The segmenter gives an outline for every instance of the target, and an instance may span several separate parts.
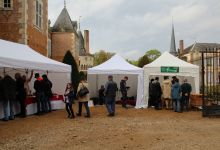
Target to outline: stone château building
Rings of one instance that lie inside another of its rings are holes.
[[[0,39],[2,39],[10,41],[28,45],[33,49],[43,55],[59,61],[63,60],[64,56],[68,50],[72,53],[78,65],[79,71],[83,71],[86,72],[88,68],[93,66],[93,57],[90,53],[89,46],[89,31],[87,30],[84,31],[84,37],[82,34],[80,28],[79,29],[76,21],[72,21],[67,10],[65,6],[61,12],[54,25],[50,29],[50,21],[48,21],[48,0],[0,0]]]
[[[0,38],[6,40],[19,43],[28,45],[35,50],[40,53],[46,56],[48,55],[48,0],[0,0]]]
[[[220,55],[216,53],[212,53],[219,50],[220,53],[220,44],[218,43],[198,43],[196,42],[192,44],[186,48],[184,48],[184,41],[182,40],[180,40],[179,45],[179,57],[184,60],[188,62],[199,66],[200,68],[200,83],[202,83],[202,71],[201,73],[202,65],[202,53],[200,52],[210,52],[204,55],[204,67],[205,74],[204,79],[205,84],[209,84],[209,82],[216,83],[220,84],[220,59]]]
[[[83,71],[85,74],[87,71],[87,69],[93,66],[93,57],[90,53],[89,44],[89,32],[88,30],[84,30],[84,37],[80,29],[80,23],[78,27],[78,25],[77,21],[72,21],[65,5],[64,7],[57,19],[55,23],[51,29],[51,38],[52,48],[51,55],[52,59],[54,59],[58,61],[62,61],[67,51],[70,51],[75,59],[75,60],[78,65],[78,67],[79,71]]]

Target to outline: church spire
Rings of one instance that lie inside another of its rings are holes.
[[[175,41],[175,35],[173,21],[173,17],[172,19],[172,27],[171,40],[170,49],[170,53],[175,56],[177,56],[176,46]]]
[[[79,16],[79,25],[78,29],[80,30],[80,25],[81,17],[83,16]]]
[[[64,0],[64,8],[66,8],[66,0]]]

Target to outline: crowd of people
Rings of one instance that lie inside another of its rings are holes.
[[[17,115],[23,118],[26,117],[26,101],[25,101],[28,95],[30,95],[31,91],[30,90],[29,83],[31,80],[33,76],[33,71],[31,71],[31,75],[28,79],[25,74],[23,76],[19,73],[15,73],[15,79],[14,79],[9,75],[6,74],[4,77],[0,77],[0,101],[2,101],[4,116],[3,121],[14,120],[15,116],[14,111],[14,107],[13,105],[17,102],[19,103],[20,109],[19,107],[20,113]],[[52,84],[50,80],[48,79],[46,74],[42,75],[42,77],[40,77],[39,73],[36,73],[35,76],[36,79],[34,83],[34,87],[35,91],[37,106],[37,115],[38,115],[52,111],[51,110],[50,98],[52,95]]]
[[[163,108],[170,109],[176,112],[190,111],[189,110],[189,100],[190,94],[192,90],[191,84],[187,82],[187,79],[184,79],[182,85],[180,85],[179,80],[176,76],[173,76],[171,81],[168,76],[165,76],[161,86],[159,81],[159,77],[154,78],[156,79],[151,79],[149,85],[149,103],[148,101],[149,107],[153,106],[156,110],[159,110]]]
[[[115,115],[115,111],[116,93],[118,90],[117,83],[113,81],[113,76],[111,75],[108,76],[108,80],[105,85],[105,87],[103,84],[99,90],[99,104],[101,105],[105,104],[107,109],[108,115],[110,117],[116,116]],[[82,112],[82,105],[86,106],[85,107],[86,113],[85,117],[86,117],[90,118],[91,116],[90,109],[88,105],[88,101],[90,100],[89,95],[88,84],[84,78],[80,81],[77,91],[76,96],[76,98],[78,102],[78,113],[75,115],[80,116],[81,116]],[[73,112],[72,106],[74,102],[74,91],[73,87],[71,83],[68,83],[66,87],[65,94],[64,93],[65,99],[64,101],[66,104],[67,117],[71,119],[75,117],[74,110]],[[126,86],[126,82],[128,79],[128,77],[126,76],[121,80],[120,85],[120,91],[122,95],[122,99],[121,97],[122,102],[122,106],[123,108],[127,108],[126,104],[127,96],[127,92],[129,88],[129,87]]]
[[[171,109],[176,112],[181,112],[189,110],[189,97],[192,89],[190,85],[185,78],[181,86],[178,78],[174,76],[171,81],[168,76],[165,76],[161,85],[159,81],[159,77],[150,80],[149,87],[149,107],[153,107],[157,110],[164,109]],[[20,72],[15,74],[15,81],[10,75],[5,75],[4,78],[0,77],[0,100],[2,101],[4,113],[3,121],[14,120],[13,104],[17,101],[20,105],[20,117],[26,117],[26,105],[25,101],[30,92],[29,82],[31,81],[33,75],[33,71],[28,79],[25,75],[21,76]],[[78,88],[74,94],[74,90],[72,83],[67,83],[64,95],[64,100],[66,107],[67,117],[71,119],[75,118],[75,116],[82,116],[82,106],[84,105],[86,112],[85,117],[90,118],[91,114],[90,109],[88,104],[90,99],[89,95],[88,84],[85,78],[82,78],[79,84]],[[121,102],[123,108],[127,108],[126,102],[127,98],[127,92],[129,88],[126,85],[128,78],[126,75],[120,82],[120,88],[117,87],[117,83],[113,81],[113,76],[109,74],[106,84],[101,86],[99,90],[99,104],[104,105],[105,103],[109,117],[115,116],[115,111],[116,93],[119,89],[122,95]],[[50,100],[52,96],[52,82],[48,78],[46,74],[40,76],[40,73],[35,73],[35,78],[34,87],[36,99],[37,107],[37,115],[41,115],[52,111]],[[73,105],[76,99],[78,103],[78,111],[75,115],[73,108]]]

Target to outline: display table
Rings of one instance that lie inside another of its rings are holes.
[[[191,94],[190,97],[190,106],[193,107],[198,107],[202,106],[202,94]]]
[[[26,100],[25,99],[26,105],[26,113],[27,115],[31,115],[37,113],[37,108],[36,97],[34,96],[28,96]],[[65,105],[63,101],[64,99],[63,95],[52,95],[54,96],[50,99],[51,103],[51,106],[52,110],[64,109],[65,107]],[[19,113],[20,111],[19,104],[20,103],[16,102],[14,104],[14,113],[15,115]],[[0,118],[3,118],[4,117],[3,112],[3,106],[1,101],[0,104]]]

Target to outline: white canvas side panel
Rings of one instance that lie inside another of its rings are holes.
[[[108,75],[95,75],[91,74],[93,75],[88,75],[88,79],[90,92],[90,97],[98,97],[98,91],[102,85],[106,86],[105,85],[108,79]],[[122,80],[124,76],[128,76],[127,86],[131,87],[130,88],[128,91],[128,95],[129,97],[133,96],[136,97],[137,95],[137,86],[138,80],[137,75],[117,75],[111,74],[113,75],[113,79],[117,84],[118,88],[120,88],[120,84],[121,78]],[[119,100],[121,96],[121,94],[122,93],[118,92],[117,93],[116,99]]]
[[[31,93],[33,93],[35,92],[34,87],[33,89],[35,79],[34,76],[35,73],[39,73],[40,75],[47,74],[48,78],[50,79],[53,84],[52,90],[54,94],[55,93],[61,95],[64,93],[66,86],[66,84],[70,82],[71,81],[70,77],[70,73],[48,73],[45,71],[35,71],[32,78],[31,82],[29,82],[29,88],[30,86]],[[16,73],[20,73],[22,75],[26,75],[27,78],[29,78],[31,73],[31,71],[28,71],[26,74],[25,70],[21,69],[16,69],[6,68],[5,70],[6,74],[10,75],[13,79]],[[1,69],[0,72],[0,76],[4,77],[3,69]]]

